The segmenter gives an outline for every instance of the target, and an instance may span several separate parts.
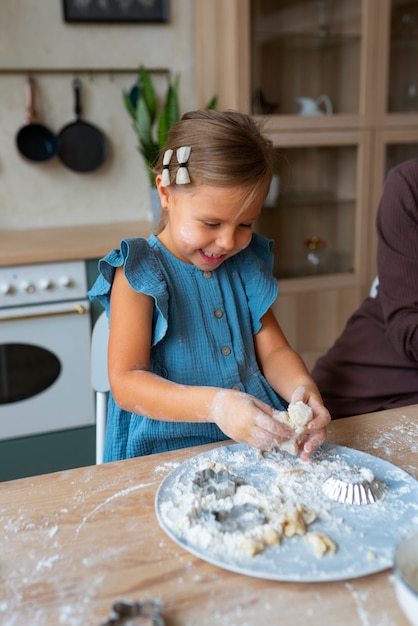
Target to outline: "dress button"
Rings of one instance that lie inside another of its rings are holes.
[[[228,347],[223,347],[221,351],[221,352],[224,356],[228,356],[231,352],[230,348]]]
[[[240,387],[237,385],[236,385],[232,387],[232,390],[239,391],[241,391]]]
[[[204,278],[207,278],[208,279],[212,277],[212,272],[210,271],[204,271],[203,274]]]
[[[216,318],[218,318],[219,319],[223,317],[223,311],[220,309],[216,309],[214,313]]]

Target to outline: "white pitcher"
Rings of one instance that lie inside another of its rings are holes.
[[[300,109],[298,114],[303,116],[324,115],[333,115],[333,108],[332,103],[328,95],[322,93],[315,101],[313,98],[303,97],[299,97],[295,99],[300,104]],[[319,107],[323,104],[324,109]]]

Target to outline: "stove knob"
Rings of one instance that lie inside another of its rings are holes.
[[[20,286],[21,291],[24,291],[28,293],[33,293],[35,292],[35,288],[34,285],[25,281],[26,282],[22,282]]]
[[[0,284],[0,293],[3,295],[12,295],[15,291],[15,289],[13,285],[6,283],[2,283],[4,284]]]
[[[53,282],[45,278],[40,280],[39,281],[39,287],[44,291],[52,290],[53,288]]]
[[[66,288],[70,288],[74,287],[74,280],[66,276],[63,276],[59,278],[59,282],[58,280],[60,286]]]

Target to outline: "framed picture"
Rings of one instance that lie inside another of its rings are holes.
[[[168,0],[63,0],[64,21],[69,22],[83,22],[98,23],[109,22],[168,22]]]

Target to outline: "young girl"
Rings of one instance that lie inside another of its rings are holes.
[[[253,232],[269,187],[273,169],[273,150],[271,142],[262,135],[251,117],[234,112],[196,111],[187,114],[171,128],[166,146],[156,166],[156,182],[162,206],[162,217],[156,233],[147,240],[136,238],[122,240],[120,250],[114,250],[100,261],[100,275],[89,296],[100,299],[110,318],[108,370],[111,389],[105,447],[105,460],[110,461],[224,440],[230,438],[264,450],[288,440],[293,434],[288,427],[272,419],[273,410],[285,410],[289,401],[302,400],[312,408],[313,416],[301,446],[304,461],[326,438],[326,425],[330,419],[317,388],[300,358],[289,346],[271,310],[279,289],[273,274],[272,242]]]

